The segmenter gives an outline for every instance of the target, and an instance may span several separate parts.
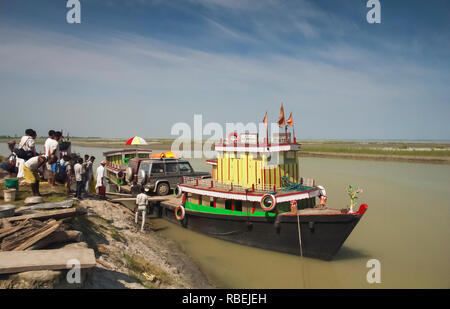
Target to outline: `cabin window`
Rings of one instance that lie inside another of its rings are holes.
[[[210,198],[210,207],[215,207],[214,202],[215,202],[215,198],[211,197]]]
[[[202,197],[200,194],[198,197],[198,205],[202,205]]]
[[[151,173],[155,173],[157,174],[164,173],[164,164],[162,163],[153,163],[152,166]]]
[[[292,151],[285,153],[284,160],[284,164],[295,164],[296,162],[296,152]]]
[[[290,202],[285,202],[277,204],[277,207],[278,213],[290,212],[291,211],[291,207]]]
[[[235,200],[234,203],[234,207],[235,205],[234,210],[237,211],[242,211],[242,201],[238,200]]]
[[[225,209],[232,210],[232,200],[225,200]]]
[[[311,208],[315,207],[316,204],[315,199],[316,198],[311,198],[309,199],[303,199],[299,201],[297,201],[298,209],[302,209]]]

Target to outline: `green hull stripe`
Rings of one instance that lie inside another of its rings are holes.
[[[255,213],[249,213],[240,211],[236,211],[225,209],[210,207],[211,206],[198,205],[191,202],[186,202],[185,204],[185,208],[189,210],[191,210],[199,212],[215,214],[229,215],[244,216],[251,216],[264,217],[266,216],[273,217],[277,215],[275,213],[260,211],[255,211]]]

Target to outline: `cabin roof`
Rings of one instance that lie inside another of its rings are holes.
[[[151,153],[152,151],[153,150],[148,150],[133,148],[135,149],[125,149],[108,151],[103,153],[104,156],[114,155],[117,154],[121,154],[136,153]]]

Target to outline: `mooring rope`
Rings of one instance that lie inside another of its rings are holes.
[[[301,260],[302,270],[302,274],[303,288],[306,288],[305,271],[304,262],[305,262],[303,258],[302,240],[301,233],[300,222],[298,210],[297,208],[297,214],[296,212],[297,220],[298,234],[299,240],[299,244]]]
[[[301,232],[300,225],[299,215],[297,211],[296,217],[297,216],[298,235],[299,239],[299,244],[301,258],[302,256],[303,258],[302,242]]]

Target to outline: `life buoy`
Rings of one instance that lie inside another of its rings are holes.
[[[325,196],[327,195],[324,187],[320,185],[316,187],[319,189],[320,189],[320,196]]]
[[[325,206],[326,204],[327,199],[326,192],[324,187],[319,185],[319,186],[316,187],[320,189],[319,199],[320,197],[320,205]]]
[[[235,132],[230,132],[228,135],[228,140],[233,143],[237,143],[240,142],[240,138],[238,134]]]
[[[183,193],[181,187],[177,185],[175,189],[174,190],[174,195],[178,198],[180,198],[181,197]]]
[[[185,215],[185,210],[184,206],[180,205],[175,208],[175,216],[178,221],[182,221],[184,219]]]
[[[260,204],[262,209],[267,212],[273,210],[276,206],[276,201],[275,196],[274,196],[270,194],[265,194],[261,199]]]

